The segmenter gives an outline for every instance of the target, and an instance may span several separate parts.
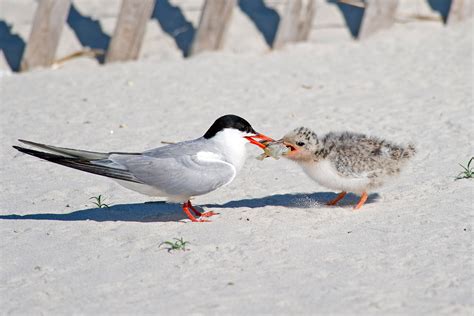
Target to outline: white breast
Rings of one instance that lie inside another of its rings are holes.
[[[323,186],[334,190],[351,192],[360,194],[366,190],[369,183],[369,178],[362,176],[358,177],[352,176],[343,176],[339,174],[330,161],[326,160],[323,160],[319,162],[309,162],[301,163],[302,168],[308,176]]]
[[[196,154],[197,159],[201,160],[199,161],[210,162],[221,162],[223,157],[220,155],[216,153],[205,151],[201,151]]]
[[[245,146],[248,141],[242,136],[242,132],[234,129],[225,129],[213,137],[211,141],[215,142],[220,149],[222,159],[228,162],[234,166],[237,172],[241,170],[246,158],[246,150]]]

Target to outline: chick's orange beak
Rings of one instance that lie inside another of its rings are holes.
[[[249,142],[263,149],[266,148],[265,142],[269,142],[274,141],[273,139],[269,137],[259,133],[255,134],[257,135],[249,136],[244,136]],[[259,139],[260,141],[256,140]]]

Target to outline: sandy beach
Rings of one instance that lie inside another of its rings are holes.
[[[0,182],[0,310],[3,315],[130,315],[135,314],[188,315],[469,315],[474,314],[472,238],[473,180],[454,180],[473,153],[473,19],[447,27],[433,22],[398,23],[360,43],[341,36],[333,40],[315,35],[311,41],[271,52],[264,45],[249,52],[227,49],[183,59],[175,49],[173,57],[152,57],[133,62],[100,66],[86,59],[75,60],[56,70],[48,69],[19,74],[3,74],[0,78]],[[242,171],[231,184],[193,200],[194,204],[219,213],[210,223],[190,223],[178,204],[167,204],[127,190],[112,181],[20,154],[12,148],[19,138],[65,147],[102,151],[139,151],[160,146],[162,141],[179,141],[201,137],[216,118],[229,112],[246,118],[256,130],[278,139],[294,127],[308,126],[320,134],[346,130],[374,135],[400,143],[414,142],[418,152],[400,177],[370,195],[368,203],[359,211],[351,210],[358,196],[352,195],[335,208],[324,205],[337,194],[311,181],[296,164],[284,159],[257,161],[261,150],[248,144],[248,159]],[[160,244],[180,237],[189,242],[187,251],[168,252]],[[96,208],[89,197],[102,195],[110,208]]]

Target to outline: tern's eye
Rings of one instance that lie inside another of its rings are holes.
[[[296,146],[297,145],[301,147],[305,145],[305,143],[303,142],[296,142]]]

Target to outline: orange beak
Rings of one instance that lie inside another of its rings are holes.
[[[251,136],[244,136],[249,142],[263,149],[267,147],[266,146],[264,143],[265,142],[275,141],[273,139],[269,137],[259,133],[255,134],[257,135]],[[261,141],[256,140],[256,139],[260,139]]]

